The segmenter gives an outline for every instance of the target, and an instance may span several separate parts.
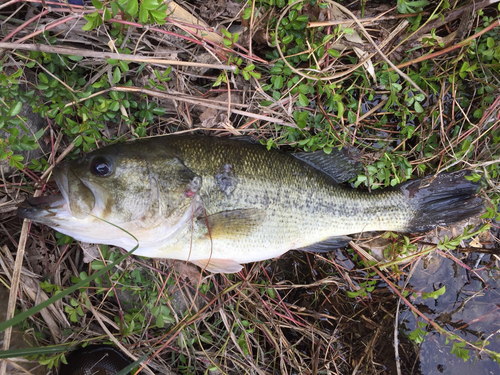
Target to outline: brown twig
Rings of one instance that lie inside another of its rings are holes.
[[[426,12],[421,12],[419,13],[401,14],[389,16],[364,18],[359,19],[359,22],[364,25],[368,25],[377,22],[382,21],[399,19],[413,17],[420,15],[426,15]],[[352,24],[354,21],[350,19],[345,19],[343,20],[320,21],[318,22],[309,22],[307,25],[308,28],[311,28],[344,24]]]
[[[406,62],[399,65],[396,67],[400,69],[423,61],[434,59],[439,56],[446,54],[452,51],[466,46],[475,39],[479,38],[482,35],[486,33],[499,25],[500,21],[496,20],[488,26],[482,30],[468,38],[452,46],[436,52],[426,55],[420,57],[411,61]],[[389,70],[393,70],[391,67]]]
[[[49,10],[45,10],[33,17],[15,29],[1,40],[1,42],[6,42],[20,31],[22,30],[32,23],[38,20],[49,13]]]
[[[436,29],[442,26],[459,18],[461,18],[464,12],[469,13],[482,9],[498,1],[499,0],[486,0],[478,1],[476,0],[469,4],[456,9],[449,10],[444,16],[444,18],[440,17],[429,22],[425,25],[420,28],[415,34],[411,35],[410,39],[415,39],[419,37],[419,35],[429,33],[432,29]]]
[[[8,49],[12,49],[44,52],[49,53],[55,53],[67,55],[72,55],[96,58],[105,59],[114,59],[126,61],[143,62],[153,64],[159,64],[183,66],[188,66],[206,68],[235,71],[236,66],[220,65],[182,61],[162,59],[160,58],[151,58],[146,56],[136,55],[128,55],[116,53],[95,51],[75,48],[67,46],[58,46],[39,44],[4,43],[0,43],[0,48]]]

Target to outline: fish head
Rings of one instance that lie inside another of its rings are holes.
[[[141,147],[141,141],[132,143],[109,146],[95,151],[79,159],[62,163],[54,168],[54,178],[62,195],[31,198],[19,206],[18,215],[49,226],[63,233],[85,242],[116,245],[129,249],[137,244],[136,238],[141,243],[151,243],[155,238],[168,236],[170,232],[179,227],[179,222],[186,214],[198,191],[200,179],[186,168],[179,159],[165,150]]]

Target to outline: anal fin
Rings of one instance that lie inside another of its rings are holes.
[[[332,237],[320,242],[297,249],[299,250],[313,252],[322,253],[331,251],[338,248],[344,247],[353,239],[348,236],[338,236],[336,237]]]
[[[235,261],[230,259],[202,259],[200,260],[191,260],[190,262],[196,265],[205,270],[215,273],[235,273],[240,271],[244,267]]]

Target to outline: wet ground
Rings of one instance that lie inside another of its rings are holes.
[[[469,270],[458,264],[453,260],[437,255],[433,256],[426,261],[421,261],[416,265],[414,273],[409,283],[415,290],[428,291],[446,286],[446,293],[435,300],[431,298],[424,300],[420,298],[414,301],[414,305],[428,317],[447,330],[470,342],[488,341],[487,349],[500,353],[500,338],[498,333],[500,329],[500,294],[498,290],[500,273],[498,269],[498,259],[495,255],[474,253],[464,255],[461,261],[471,269]],[[420,348],[419,354],[421,373],[426,375],[451,374],[457,375],[466,374],[500,374],[500,367],[491,357],[484,353],[478,353],[473,350],[468,351],[470,358],[465,361],[451,353],[453,347],[451,343],[446,343],[446,338],[438,333],[434,329],[430,329]],[[410,311],[404,310],[400,318],[400,328],[402,332],[408,332],[416,329],[416,319]]]
[[[341,347],[340,351],[348,365],[344,369],[346,373],[369,374],[398,374],[394,344],[394,325],[397,320],[401,374],[437,375],[442,374],[500,374],[500,365],[486,353],[474,349],[455,340],[455,345],[418,317],[424,341],[419,344],[407,338],[418,328],[415,314],[402,301],[398,312],[399,297],[378,277],[364,270],[354,263],[356,256],[343,250],[325,256],[324,262],[311,254],[295,251],[276,261],[275,277],[306,285],[331,277],[336,278],[340,283],[313,287],[296,288],[282,293],[285,301],[305,311],[314,311],[332,319],[310,317],[311,321],[336,337]],[[446,253],[434,252],[414,263],[411,273],[409,265],[400,275],[399,285],[416,292],[417,297],[408,296],[408,300],[428,318],[450,333],[480,347],[486,342],[485,348],[500,354],[500,295],[498,291],[500,273],[497,255],[472,252],[452,252]],[[345,292],[358,289],[367,280],[371,280],[374,288],[364,296],[350,298]],[[433,292],[445,286],[446,292],[436,299],[432,298],[422,299],[421,293]],[[298,339],[291,330],[287,335],[291,343]]]

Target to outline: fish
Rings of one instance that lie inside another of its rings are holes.
[[[358,173],[359,165],[344,152],[289,153],[274,149],[270,150],[260,144],[241,139],[190,135],[166,135],[106,146],[75,160],[63,162],[54,168],[54,177],[61,194],[28,199],[17,208],[19,216],[48,226],[79,241],[118,246],[137,255],[153,258],[168,258],[191,262],[208,271],[219,273],[238,273],[244,264],[278,257],[291,249],[324,252],[347,245],[353,234],[374,231],[390,231],[408,233],[427,231],[439,226],[445,226],[482,213],[485,204],[477,194],[479,184],[466,179],[467,171],[445,173],[405,182],[393,187],[369,192],[343,184]]]

